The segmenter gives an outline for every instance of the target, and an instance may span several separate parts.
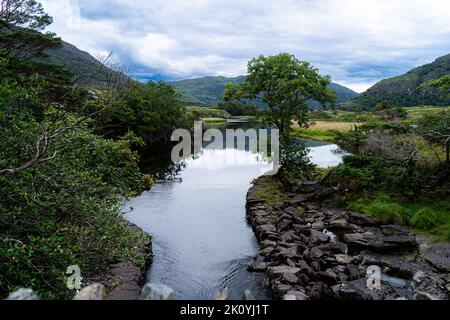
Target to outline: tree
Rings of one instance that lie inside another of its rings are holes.
[[[439,88],[445,91],[449,91],[450,89],[450,75],[446,75],[436,80],[433,80],[429,82],[430,87]]]
[[[49,48],[55,48],[61,45],[60,39],[55,37],[54,33],[39,33],[53,22],[52,18],[44,12],[42,5],[34,0],[1,0],[0,23],[0,55],[13,57],[22,61],[31,59],[37,56],[45,56],[44,51]]]
[[[267,122],[272,123],[279,129],[281,141],[281,155],[280,160],[285,172],[295,171],[307,162],[305,148],[302,144],[292,143],[291,138],[292,122],[296,121],[300,127],[308,127],[308,102],[313,100],[322,104],[333,103],[336,97],[328,88],[330,77],[320,75],[318,69],[314,68],[307,62],[296,59],[292,54],[282,53],[274,56],[260,56],[251,60],[248,64],[248,75],[243,84],[227,84],[224,96],[224,101],[237,100],[247,100],[259,99],[268,106],[263,112],[263,117]]]
[[[227,84],[224,96],[225,101],[236,99],[259,99],[269,107],[264,112],[264,117],[270,122],[275,124],[280,131],[280,135],[284,143],[289,143],[292,121],[297,121],[300,126],[308,126],[308,101],[315,100],[322,104],[331,103],[335,98],[334,93],[327,88],[330,83],[330,78],[327,76],[321,76],[316,68],[312,67],[308,62],[300,61],[290,54],[284,53],[273,56],[260,56],[251,60],[248,64],[248,76],[243,84]]]

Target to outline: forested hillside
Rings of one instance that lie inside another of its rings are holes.
[[[443,76],[450,74],[450,54],[437,59],[432,63],[415,68],[403,75],[381,81],[362,94],[347,103],[342,104],[342,108],[369,110],[375,107],[378,103],[386,101],[395,106],[408,107],[422,105],[428,105],[445,106],[450,105],[450,98],[446,92],[426,85],[430,80],[437,79]]]

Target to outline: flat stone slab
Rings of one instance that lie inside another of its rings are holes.
[[[444,271],[450,272],[450,243],[439,243],[441,244],[436,244],[429,247],[424,254],[424,258],[433,265],[438,268]]]

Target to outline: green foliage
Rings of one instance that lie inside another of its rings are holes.
[[[115,106],[102,115],[99,121],[101,126],[108,127],[108,132],[115,137],[123,135],[130,131],[134,133],[142,139],[147,147],[160,143],[164,143],[168,142],[173,131],[179,128],[191,128],[193,124],[185,109],[180,104],[178,95],[171,86],[162,82],[149,82],[144,86],[137,84],[132,84],[127,88],[122,90],[121,97]]]
[[[223,102],[219,103],[218,107],[224,110],[233,116],[256,116],[260,113],[260,109],[256,106],[238,102],[239,101],[230,101],[226,102]]]
[[[358,200],[349,204],[348,206],[349,210],[361,212],[369,215],[380,221],[385,224],[402,224],[405,222],[404,217],[407,213],[405,209],[399,204],[392,201],[390,197],[385,195],[378,195],[376,198],[369,201],[365,200]]]
[[[436,80],[430,81],[429,84],[432,87],[439,88],[445,91],[449,91],[450,89],[450,75],[446,75]]]
[[[54,158],[13,174],[5,173],[0,175],[0,227],[1,231],[0,260],[0,296],[4,297],[12,290],[18,287],[33,287],[45,298],[68,298],[72,293],[65,288],[65,269],[70,265],[76,264],[80,266],[84,276],[88,278],[112,260],[126,257],[143,259],[135,250],[137,242],[145,240],[141,237],[130,232],[119,211],[120,194],[132,194],[148,186],[149,180],[140,173],[137,165],[138,155],[129,148],[140,140],[130,134],[117,141],[103,139],[84,128],[69,131],[53,142],[49,154],[57,152]],[[34,121],[32,117],[24,117],[20,120],[11,116],[3,120],[0,144],[0,168],[13,167],[32,158],[34,151],[32,142],[47,124]],[[75,117],[66,121],[75,122]]]
[[[437,201],[424,200],[420,201],[415,200],[409,201],[401,197],[391,195],[381,192],[371,196],[350,197],[352,198],[339,197],[338,199],[347,209],[364,213],[372,216],[384,223],[395,223],[404,225],[413,228],[419,232],[431,235],[435,238],[435,241],[449,241],[448,235],[450,232],[450,202],[448,197]]]

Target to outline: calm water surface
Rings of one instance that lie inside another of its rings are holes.
[[[179,173],[178,180],[158,183],[153,189],[126,203],[126,218],[139,226],[153,236],[154,261],[149,271],[148,281],[168,285],[176,291],[177,299],[207,300],[212,298],[221,289],[228,287],[232,299],[241,299],[244,291],[249,288],[257,299],[271,299],[271,291],[264,289],[264,275],[247,272],[247,266],[258,257],[258,246],[253,232],[245,220],[245,198],[252,181],[272,168],[261,155],[233,149],[219,150],[208,150],[206,147],[200,155],[186,161],[186,167]],[[335,166],[341,161],[342,155],[335,153],[337,146],[323,143],[305,142],[310,149],[311,161],[322,167]]]

